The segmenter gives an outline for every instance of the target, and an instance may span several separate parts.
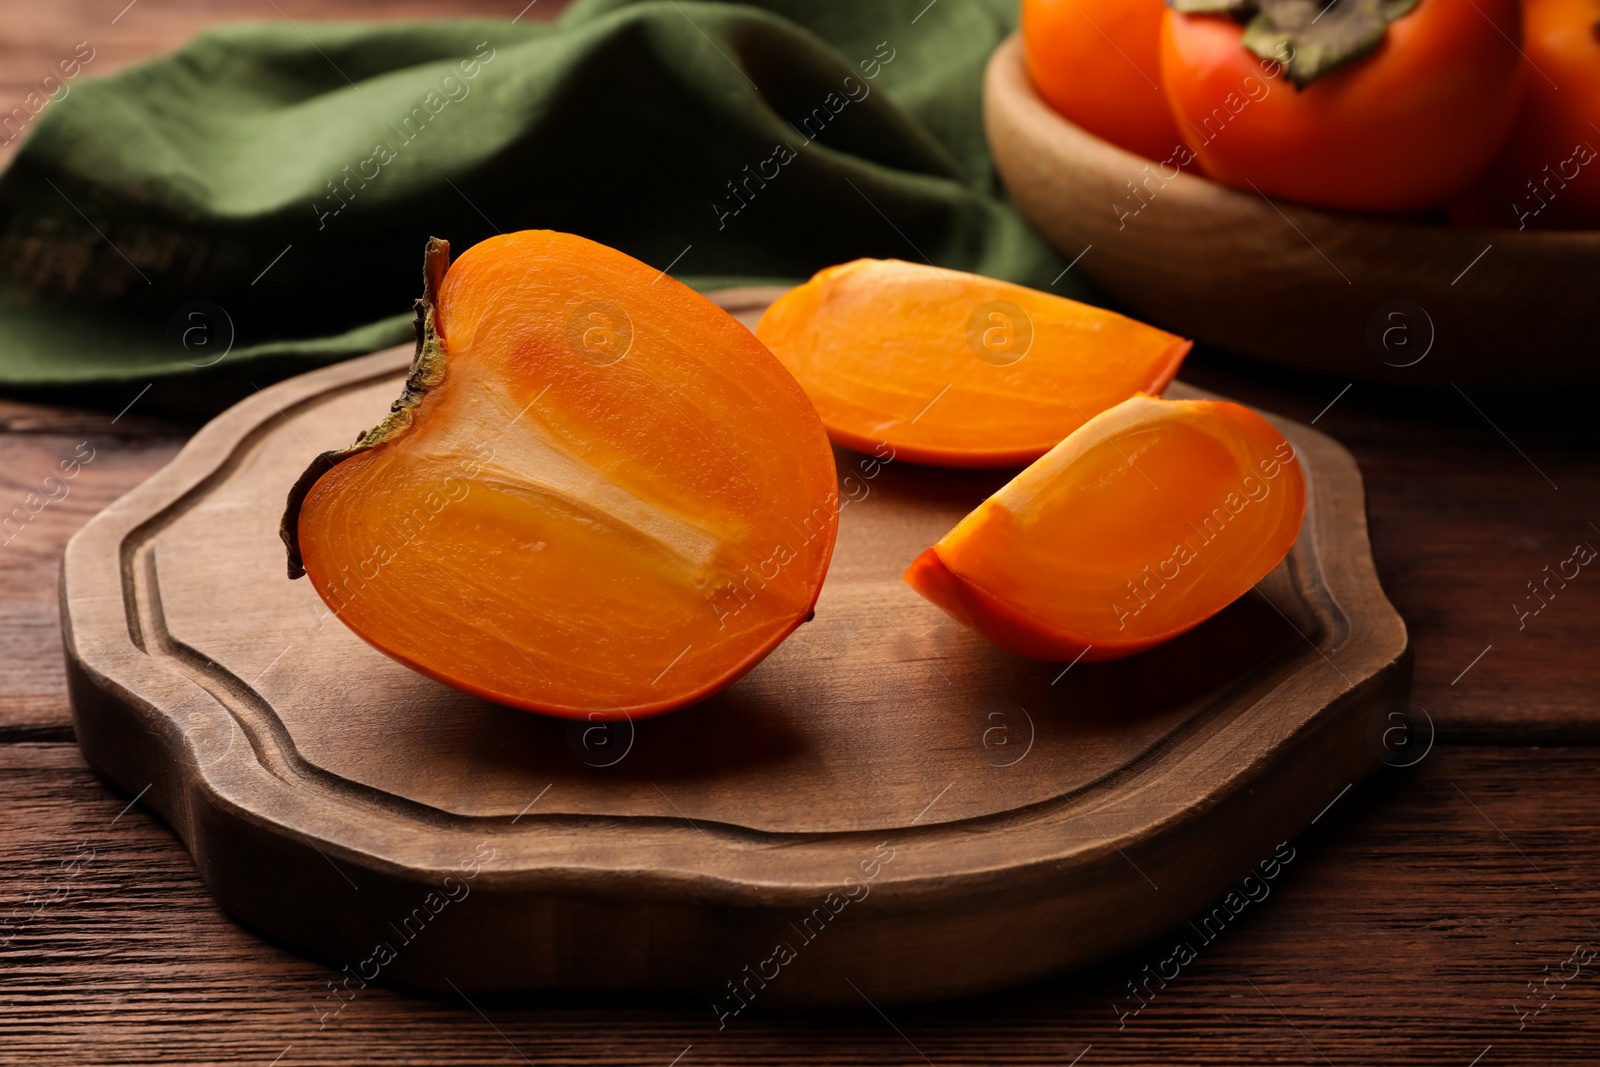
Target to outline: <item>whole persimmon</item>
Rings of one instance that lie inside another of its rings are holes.
[[[1163,21],[1160,49],[1162,80],[1173,115],[1208,175],[1236,187],[1328,207],[1375,212],[1407,212],[1441,206],[1474,182],[1500,149],[1517,115],[1524,75],[1521,11],[1516,0],[1282,0],[1175,0]]]
[[[1600,8],[1598,0],[1523,0],[1524,48],[1528,62],[1523,106],[1510,140],[1484,177],[1452,207],[1452,218],[1457,224],[1498,228],[1592,228],[1600,226],[1600,166],[1595,166],[1600,140]]]
[[[1026,66],[1035,87],[1047,103],[1066,118],[1096,136],[1150,159],[1165,160],[1184,145],[1161,88],[1158,44],[1164,7],[1163,0],[1022,0],[1021,28]]]
[[[749,331],[706,298],[626,254],[569,233],[525,231],[489,238],[450,263],[447,243],[432,240],[426,257],[424,298],[417,305],[417,351],[404,393],[385,420],[348,448],[318,456],[290,492],[283,528],[291,579],[305,573],[335,616],[375,648],[438,681],[509,706],[574,718],[638,717],[669,711],[714,693],[742,676],[810,616],[831,557],[840,505],[834,459],[821,421],[795,379]]]

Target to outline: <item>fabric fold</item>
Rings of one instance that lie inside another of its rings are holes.
[[[101,80],[82,79],[38,117],[24,147],[0,181],[0,386],[12,391],[158,382],[152,400],[212,411],[268,381],[406,340],[425,239],[437,234],[461,250],[494,233],[541,227],[574,232],[617,247],[700,288],[799,281],[825,265],[865,256],[919,260],[1048,287],[1062,263],[1004,199],[986,152],[981,121],[981,74],[988,55],[1014,24],[1014,0],[717,3],[700,0],[590,0],[551,24],[473,20],[363,24],[234,24],[203,34],[180,51]],[[1068,277],[1052,290],[1084,298]]]

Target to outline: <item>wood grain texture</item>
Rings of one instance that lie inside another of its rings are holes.
[[[856,1014],[800,1017],[747,1016],[720,1033],[703,1005],[628,998],[548,996],[502,1001],[427,998],[373,986],[319,1030],[334,972],[259,939],[224,916],[198,878],[181,842],[139,804],[112,825],[125,803],[86,767],[74,745],[0,745],[0,925],[31,896],[56,892],[43,883],[83,840],[100,851],[62,900],[48,905],[25,936],[0,934],[0,1063],[45,1064],[296,1064],[671,1064],[702,1064],[1068,1064],[1091,1043],[1080,1064],[1324,1064],[1296,1026],[1333,1062],[1466,1066],[1491,1044],[1479,1067],[1587,1062],[1598,1039],[1596,990],[1580,979],[1519,1033],[1511,1002],[1563,960],[1597,911],[1593,749],[1438,749],[1415,770],[1390,772],[1348,794],[1295,846],[1302,851],[1261,909],[1249,913],[1121,1032],[1111,1005],[1155,958],[1141,951],[1070,979],[932,1009],[887,1013],[926,1059],[865,1004]],[[1562,486],[1557,493],[1456,393],[1411,394],[1358,384],[1315,422],[1355,452],[1367,481],[1373,549],[1386,590],[1409,624],[1416,656],[1415,695],[1448,738],[1552,743],[1600,740],[1591,630],[1600,606],[1600,582],[1574,583],[1528,633],[1525,653],[1500,658],[1510,598],[1587,519],[1600,490],[1600,450],[1582,390],[1521,400],[1471,392],[1502,432]],[[46,625],[11,598],[54,582],[65,540],[87,517],[46,508],[29,530],[55,547],[21,557],[0,549],[0,737],[70,734],[54,602]],[[0,75],[17,90],[125,5],[67,1],[8,7]],[[1199,351],[1186,362],[1185,380],[1310,423],[1346,385]],[[73,443],[113,414],[0,401],[0,475],[19,485],[37,454],[24,436],[59,428]],[[147,28],[220,19],[263,3],[142,0],[112,28],[128,32],[127,61],[180,43],[187,29],[158,36]],[[120,494],[164,465],[177,447],[170,430],[151,427],[129,457]],[[1454,791],[1459,784],[1561,888],[1551,890]],[[311,11],[380,17],[394,4],[279,2],[297,20]],[[1492,640],[1497,646],[1452,687],[1451,680]]]
[[[813,620],[727,693],[672,716],[622,727],[573,725],[496,707],[428,680],[381,656],[332,619],[306,584],[286,581],[275,527],[285,488],[312,457],[377,420],[397,393],[411,353],[401,348],[305,375],[267,390],[209,423],[174,462],[75,536],[62,566],[68,661],[78,740],[91,763],[170,819],[227,909],[291,945],[366,971],[396,938],[409,949],[417,900],[485,871],[470,912],[429,905],[449,929],[382,963],[391,981],[475,991],[540,988],[656,989],[714,997],[758,982],[764,1002],[807,1006],[851,999],[831,975],[846,969],[874,1000],[917,1001],[994,988],[1096,959],[1163,926],[1240,876],[1271,845],[1304,827],[1336,789],[1378,766],[1373,738],[1408,685],[1405,629],[1382,595],[1368,554],[1360,477],[1346,451],[1313,430],[1279,420],[1307,472],[1307,518],[1295,550],[1255,593],[1180,640],[1131,660],[1066,669],[1002,653],[921,600],[899,580],[906,564],[1005,481],[1005,472],[952,472],[838,453],[843,506],[834,563]],[[716,298],[751,322],[779,291],[741,289]],[[611,747],[574,742],[603,731]]]
[[[0,737],[61,736],[64,684],[58,607],[59,562],[68,537],[91,517],[121,497],[176,454],[180,442],[164,436],[129,438],[107,435],[109,416],[83,416],[75,426],[67,419],[41,418],[52,432],[0,434]]]
[[[1272,200],[1255,191],[1233,189],[1179,168],[1144,159],[1084,132],[1051,109],[1035,91],[1024,68],[1020,37],[1012,36],[991,57],[985,83],[986,127],[997,168],[1018,206],[1068,260],[1083,255],[1079,269],[1141,317],[1174,332],[1269,362],[1362,381],[1476,385],[1527,389],[1600,381],[1600,366],[1575,339],[1600,333],[1600,301],[1592,295],[1600,276],[1600,233],[1476,231],[1432,223],[1395,222]]]
[[[1600,877],[1600,790],[1590,749],[1439,748],[1419,765],[1353,788],[1304,836],[1263,900],[1251,904],[1120,1029],[1117,1011],[1137,1007],[1126,986],[1165,961],[1187,924],[1091,971],[994,995],[926,1008],[857,1005],[850,1011],[800,1017],[750,1011],[720,1029],[705,1003],[615,996],[463,997],[453,992],[428,997],[376,986],[336,1001],[327,985],[341,976],[238,928],[217,908],[173,835],[140,803],[117,818],[130,798],[110,793],[69,745],[0,745],[0,1063],[57,1065],[126,1064],[328,1064],[619,1064],[655,1067],[729,1064],[1044,1065],[1095,1065],[1387,1064],[1465,1067],[1490,1046],[1479,1067],[1589,1063],[1600,1032],[1600,976],[1589,966],[1519,1027],[1518,1011],[1532,1011],[1527,985],[1559,970],[1578,942],[1600,946],[1593,886]]]

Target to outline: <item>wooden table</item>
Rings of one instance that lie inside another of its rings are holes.
[[[1248,907],[1173,977],[1163,940],[1084,974],[957,1004],[810,1018],[744,1014],[721,1030],[704,1003],[573,996],[466,1001],[369,986],[350,1001],[331,994],[335,972],[264,942],[223,915],[202,888],[181,845],[132,798],[114,794],[87,770],[74,744],[64,683],[54,583],[64,542],[85,520],[169,461],[192,428],[149,417],[0,401],[0,512],[37,490],[62,458],[92,456],[66,489],[14,535],[0,533],[0,1064],[246,1063],[671,1064],[827,1062],[889,1064],[1481,1064],[1593,1062],[1600,1028],[1600,784],[1592,754],[1600,736],[1597,567],[1529,594],[1583,541],[1600,545],[1600,450],[1584,397],[1403,392],[1275,373],[1202,353],[1185,368],[1186,380],[1317,425],[1350,446],[1366,475],[1374,552],[1389,595],[1411,628],[1416,658],[1415,700],[1437,724],[1438,739],[1425,759],[1333,798],[1263,900]],[[0,50],[0,94],[20,97],[31,77],[94,28],[98,73],[176,44],[201,24],[241,15],[296,18],[374,14],[378,4],[239,3],[220,14],[180,0],[142,0],[111,26],[122,1],[63,0],[8,20]],[[447,9],[514,16],[523,4],[481,1]],[[382,14],[439,14],[447,4],[381,4]]]

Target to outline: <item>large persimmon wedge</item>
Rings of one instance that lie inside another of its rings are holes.
[[[1243,595],[1283,559],[1298,537],[1305,506],[1305,481],[1293,448],[1262,416],[1231,402],[1162,400],[1139,395],[1097,416],[1000,489],[914,562],[904,576],[922,595],[989,640],[1020,654],[1053,661],[1114,659],[1142,651],[1192,629]]]
[[[386,420],[346,450],[319,457],[291,493],[284,531],[293,578],[302,568],[337,618],[378,649],[433,678],[503,704],[570,717],[646,716],[682,706],[727,686],[752,667],[811,614],[831,555],[838,515],[836,472],[825,430],[795,379],[742,325],[703,297],[640,261],[584,238],[550,231],[527,231],[488,239],[449,264],[448,244],[430,241],[418,316],[418,351],[405,393]]]
[[[878,452],[887,444],[900,459],[955,468],[1017,466],[1034,461],[1093,416],[1139,392],[1158,394],[1172,379],[1193,343],[1115,313],[1024,287],[974,275],[893,260],[864,259],[825,269],[772,304],[758,324],[757,335],[793,372],[815,404],[834,442],[859,451]]]

